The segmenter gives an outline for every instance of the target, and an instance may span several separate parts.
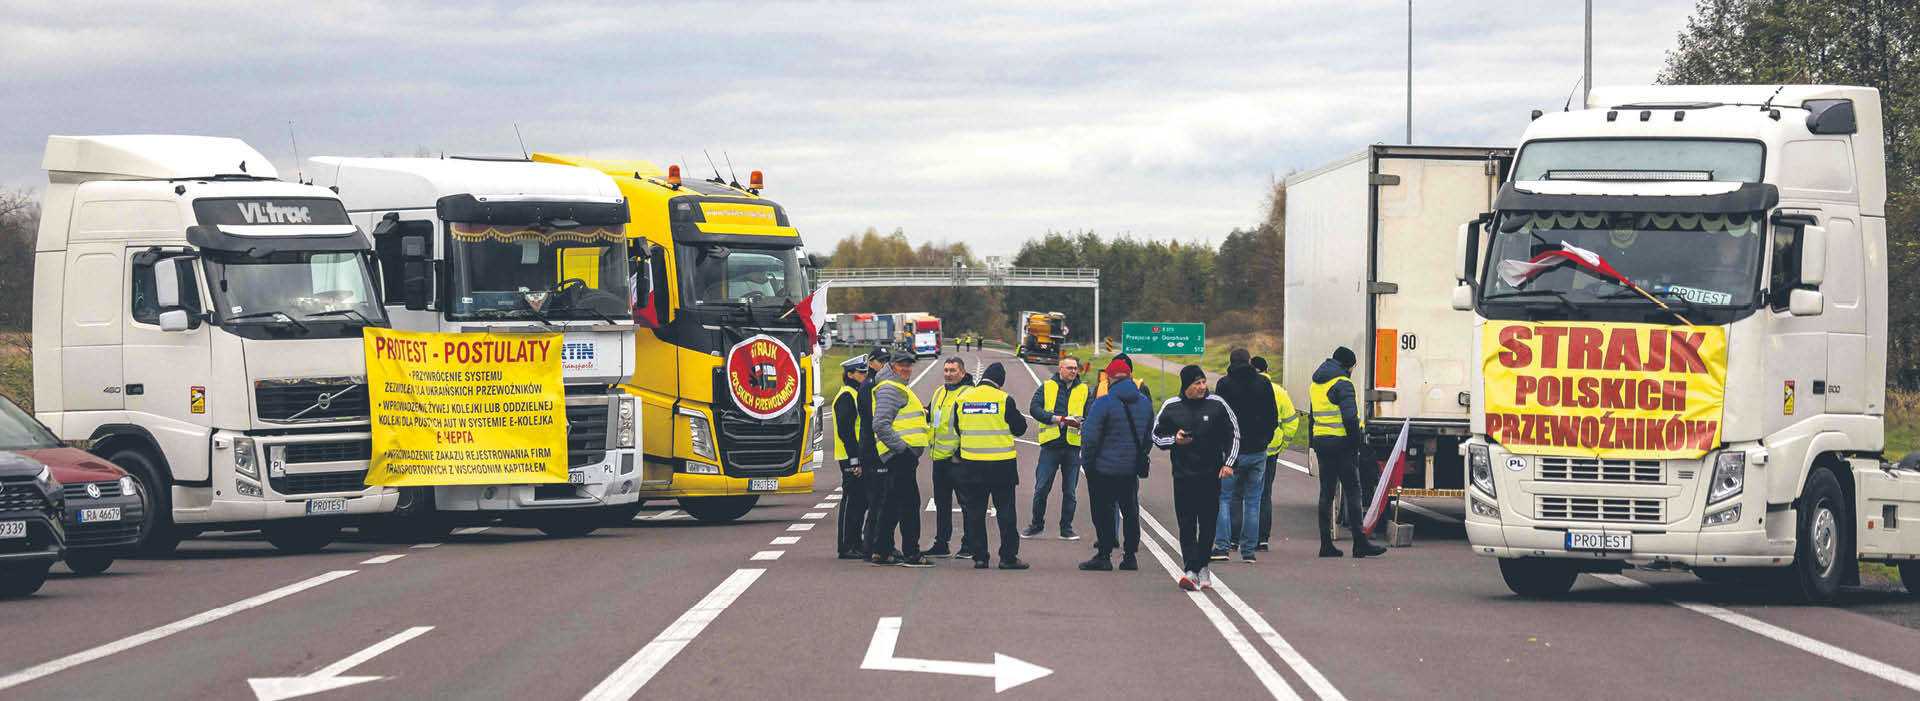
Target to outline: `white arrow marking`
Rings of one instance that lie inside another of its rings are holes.
[[[308,695],[384,679],[380,676],[341,676],[344,672],[394,648],[433,629],[433,626],[415,626],[399,633],[323,668],[309,676],[268,678],[249,678],[248,682],[259,701],[276,701]]]
[[[896,657],[894,653],[903,619],[899,617],[884,617],[879,619],[875,632],[861,667],[868,670],[929,673],[990,678],[995,679],[995,691],[998,693],[1053,674],[1052,670],[995,652],[993,663],[980,663]]]

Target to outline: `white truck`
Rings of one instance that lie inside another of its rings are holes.
[[[622,388],[635,371],[632,282],[626,230],[630,209],[612,179],[599,171],[563,165],[498,159],[317,157],[308,162],[317,183],[339,192],[356,223],[371,231],[383,278],[384,303],[396,329],[415,331],[562,334],[562,366],[566,398],[569,483],[403,488],[396,519],[429,537],[465,521],[496,521],[536,527],[553,536],[577,536],[637,514],[641,446],[637,399]]]
[[[1458,448],[1469,433],[1473,332],[1472,313],[1452,310],[1448,302],[1454,281],[1439,261],[1451,257],[1459,224],[1489,209],[1513,155],[1510,148],[1373,145],[1321,168],[1287,177],[1283,385],[1304,411],[1313,373],[1336,347],[1349,347],[1359,359],[1352,376],[1362,396],[1358,406],[1377,455],[1385,457],[1405,420],[1411,424],[1405,485],[1412,489],[1461,490],[1465,483]]]
[[[1920,470],[1883,457],[1887,335],[1886,201],[1881,102],[1875,89],[1843,86],[1634,86],[1594,90],[1584,110],[1540,115],[1529,126],[1492,210],[1459,230],[1454,307],[1475,312],[1474,384],[1481,386],[1468,445],[1467,536],[1475,553],[1496,558],[1507,586],[1525,596],[1566,593],[1580,572],[1637,567],[1692,570],[1704,579],[1766,582],[1799,599],[1826,602],[1864,560],[1897,563],[1911,589],[1920,576]]]
[[[323,188],[280,181],[268,159],[239,140],[189,136],[49,136],[43,164],[50,176],[36,248],[33,331],[35,415],[65,440],[87,440],[92,451],[128,470],[149,502],[144,548],[166,552],[197,531],[260,528],[273,546],[288,551],[315,551],[332,541],[346,518],[392,511],[398,498],[394,490],[363,485],[371,446],[360,329],[387,324],[377,298],[369,238],[351,223],[337,196]]]

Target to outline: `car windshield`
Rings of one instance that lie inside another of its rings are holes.
[[[210,252],[207,256],[208,274],[220,323],[235,325],[294,325],[307,321],[347,322],[353,325],[385,325],[385,316],[374,287],[367,253],[360,251],[279,251],[257,258],[247,254]]]
[[[1528,142],[1522,149],[1514,167],[1514,179],[1518,181],[1556,180],[1689,180],[1735,182],[1761,182],[1764,164],[1764,145],[1750,141],[1699,139],[1570,139]]]
[[[453,291],[451,313],[455,318],[535,318],[585,320],[631,318],[630,277],[627,241],[624,226],[560,226],[453,223],[450,228]]]
[[[0,450],[12,451],[41,449],[58,447],[62,444],[56,437],[9,400],[0,396]]]
[[[808,293],[795,248],[730,247],[718,245],[695,246],[682,245],[682,267],[690,271],[691,298],[702,304],[725,304],[785,302],[805,297]]]
[[[1483,302],[1537,297],[1552,303],[1587,304],[1648,304],[1643,296],[1611,278],[1605,271],[1614,270],[1654,296],[1666,300],[1679,299],[1689,306],[1745,308],[1755,304],[1764,245],[1762,219],[1758,213],[1701,215],[1606,212],[1509,212],[1502,213],[1492,241],[1486,277],[1481,287]]]

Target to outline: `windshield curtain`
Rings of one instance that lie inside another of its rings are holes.
[[[786,303],[803,298],[809,293],[795,248],[785,248],[680,244],[681,268],[685,274],[686,295],[700,304]]]
[[[60,447],[61,443],[57,438],[10,401],[0,397],[0,449],[9,451],[42,449]]]
[[[1556,180],[1551,171],[1602,171],[1622,173],[1647,172],[1707,173],[1706,181],[1761,183],[1764,167],[1764,146],[1760,142],[1716,139],[1571,139],[1532,141],[1524,146],[1514,166],[1514,181]]]
[[[632,301],[627,239],[623,226],[583,226],[571,228],[525,225],[450,223],[449,228],[453,283],[451,313],[455,318],[536,318],[584,320],[630,318]],[[537,311],[529,301],[529,293],[550,293]]]
[[[1504,298],[1557,305],[1561,303],[1548,291],[1562,293],[1572,305],[1651,305],[1645,298],[1614,281],[1581,268],[1568,259],[1539,256],[1571,246],[1591,253],[1651,294],[1664,300],[1678,299],[1701,308],[1750,309],[1756,302],[1765,243],[1760,213],[1714,215],[1578,212],[1540,212],[1508,211],[1498,220],[1481,289],[1483,302],[1497,302]],[[1553,263],[1549,268],[1531,262]]]
[[[343,321],[358,326],[366,322],[384,326],[385,318],[371,275],[367,253],[360,251],[279,251],[260,258],[238,253],[208,254],[207,271],[220,323],[274,325],[287,324],[275,311],[305,324],[309,319],[328,322]]]

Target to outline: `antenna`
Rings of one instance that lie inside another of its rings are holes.
[[[721,179],[717,169],[717,165],[712,161],[710,154],[707,149],[703,149],[703,154],[709,162],[710,166],[714,173],[714,177],[712,181],[718,183],[724,182]]]
[[[1765,111],[1769,109],[1773,100],[1784,90],[1785,85],[1780,85],[1760,107],[1760,111]]]
[[[518,141],[523,153],[523,158],[530,160],[530,155],[524,143],[524,138],[522,137],[520,129],[517,122],[513,122],[513,127]]]
[[[1567,98],[1566,102],[1563,106],[1563,112],[1566,112],[1570,110],[1570,104],[1575,92],[1581,87],[1585,80],[1584,75],[1581,79],[1577,79]],[[1583,102],[1583,109],[1586,109],[1586,105]]]
[[[287,123],[289,132],[289,136],[296,167],[296,183],[304,183],[303,172],[301,168],[301,162],[295,133],[294,122],[290,119]]]
[[[729,172],[730,186],[739,189],[740,187],[736,174],[730,160],[730,155],[723,149],[723,158],[729,165]]]

